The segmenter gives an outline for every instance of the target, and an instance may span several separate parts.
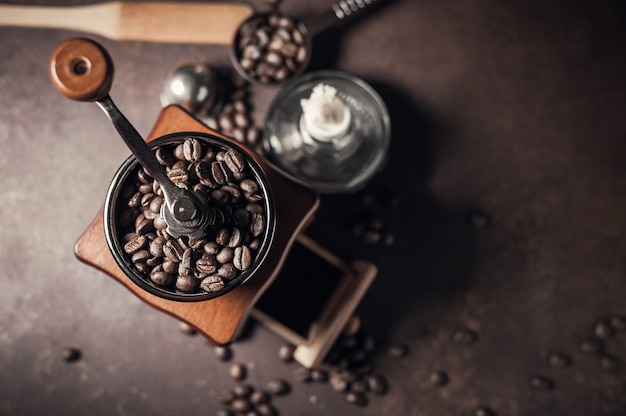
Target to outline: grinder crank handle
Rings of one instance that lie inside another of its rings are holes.
[[[314,37],[318,34],[332,27],[341,25],[371,9],[376,5],[383,2],[382,0],[339,0],[327,10],[317,15],[307,18],[302,21],[308,31],[310,36]]]
[[[123,2],[115,1],[83,6],[44,6],[0,5],[0,26],[43,28],[74,30],[99,35],[115,40],[227,45],[231,43],[238,26],[253,13],[252,6],[245,4],[220,3],[154,2]]]
[[[55,49],[50,60],[49,74],[53,84],[60,93],[68,98],[79,101],[96,102],[111,120],[116,129],[138,161],[162,188],[168,210],[165,216],[170,231],[174,234],[193,236],[201,236],[210,216],[200,200],[192,193],[180,188],[173,184],[167,175],[165,169],[158,161],[152,151],[134,127],[115,105],[109,95],[114,73],[114,66],[106,50],[100,45],[88,39],[76,38],[64,42]]]

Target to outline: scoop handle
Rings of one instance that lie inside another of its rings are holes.
[[[99,100],[108,95],[113,81],[114,73],[114,65],[107,51],[99,44],[89,39],[83,38],[74,38],[63,42],[57,46],[50,59],[49,68],[49,73],[52,83],[59,92],[66,97],[74,100],[91,102]]]

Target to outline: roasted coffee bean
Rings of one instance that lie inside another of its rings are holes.
[[[225,285],[221,277],[216,275],[212,275],[203,279],[201,283],[201,288],[207,292],[217,292],[223,289]]]
[[[473,331],[466,328],[456,329],[452,335],[452,340],[456,343],[462,345],[470,345],[474,343],[477,339],[477,334]]]
[[[366,378],[369,387],[369,391],[375,394],[381,395],[386,393],[387,389],[387,383],[385,379],[380,375],[371,375]]]
[[[368,404],[367,396],[363,394],[359,393],[350,392],[346,394],[346,401],[347,401],[358,406],[364,406]]]
[[[218,184],[223,185],[231,181],[232,181],[232,173],[224,163],[220,161],[216,161],[211,163],[211,167],[212,179]]]
[[[231,359],[232,357],[232,351],[230,347],[224,346],[216,346],[213,348],[215,356],[220,360],[223,361],[227,361]]]
[[[233,258],[233,249],[229,247],[224,247],[224,248],[220,250],[220,252],[216,255],[216,259],[219,263],[224,264],[230,262]]]
[[[190,336],[197,335],[197,333],[196,329],[186,322],[182,321],[179,321],[178,326],[179,330],[185,334]]]
[[[532,388],[539,390],[550,390],[554,388],[554,381],[551,379],[545,376],[538,375],[533,377],[532,376],[530,383]]]
[[[201,142],[197,139],[186,139],[183,145],[183,152],[184,158],[188,161],[195,161],[199,160],[202,156],[202,146]]]
[[[242,271],[248,269],[251,265],[253,256],[250,250],[247,246],[240,246],[235,248],[234,253],[233,260],[233,264],[235,268]]]
[[[280,379],[275,379],[268,382],[266,386],[266,391],[270,394],[274,396],[280,396],[284,395],[290,391],[290,386],[288,382],[284,380]]]
[[[178,268],[177,262],[170,261],[168,260],[164,260],[162,264],[163,271],[172,274],[176,273]]]
[[[282,345],[281,345],[280,349],[279,347],[278,355],[281,361],[286,362],[290,362],[294,359],[293,353],[294,355],[295,347],[291,344],[287,343]]]
[[[233,391],[237,397],[243,398],[247,398],[250,397],[254,390],[254,389],[251,385],[247,384],[243,383],[245,384],[239,384],[233,388]]]
[[[252,406],[251,405],[249,401],[244,398],[235,398],[230,404],[233,410],[240,413],[244,413],[250,410]]]
[[[294,370],[294,375],[297,381],[301,382],[302,383],[306,383],[312,381],[312,379],[311,370],[307,368],[303,367],[299,367]]]
[[[594,332],[595,336],[601,339],[604,339],[612,337],[614,333],[614,330],[609,320],[603,320],[596,321],[594,328]]]
[[[221,409],[217,411],[216,416],[234,416],[236,415],[232,412],[226,409]]]
[[[616,371],[620,369],[622,365],[621,360],[620,361],[617,357],[610,355],[603,355],[600,359],[600,364],[602,368],[603,369],[607,371]]]
[[[172,285],[175,281],[175,275],[171,273],[166,272],[163,270],[158,271],[153,271],[150,276],[151,281],[160,286],[168,286]]]
[[[310,377],[311,375],[311,380],[315,382],[326,382],[328,379],[328,372],[325,370],[320,368],[316,368],[311,370]]]
[[[222,277],[223,279],[227,281],[231,280],[237,276],[238,272],[238,271],[235,266],[231,263],[224,263],[218,270],[218,276]]]
[[[488,407],[483,405],[484,406],[479,406],[475,408],[472,414],[472,416],[497,416],[497,415],[492,409]]]
[[[264,232],[266,227],[264,215],[260,213],[253,213],[251,217],[250,231],[254,237],[258,237]]]
[[[432,372],[429,377],[429,379],[430,383],[436,386],[442,386],[447,384],[449,379],[448,375],[445,371],[439,370]]]
[[[262,403],[267,403],[270,399],[269,394],[263,391],[259,390],[255,390],[251,393],[250,397],[250,401],[255,405],[258,405]]]
[[[229,185],[223,185],[221,189],[229,194],[229,200],[233,203],[237,203],[241,197],[241,192],[239,188],[235,186]]]
[[[240,363],[234,363],[230,366],[229,370],[229,374],[232,379],[238,381],[240,381],[246,378],[247,374],[247,371],[246,366]]]
[[[604,344],[602,340],[595,338],[584,338],[579,344],[579,348],[583,353],[591,355],[596,355],[601,354],[604,350]]]
[[[233,390],[227,389],[229,390],[223,390],[219,393],[218,398],[219,403],[224,404],[230,404],[234,400],[236,396]]]
[[[196,262],[196,268],[199,272],[207,274],[211,274],[216,273],[217,269],[217,262],[209,258],[204,257],[199,259]]]
[[[144,248],[147,242],[147,238],[142,235],[137,235],[135,234],[132,239],[127,242],[124,246],[124,250],[127,254],[131,255]]]
[[[572,361],[570,357],[565,354],[561,352],[554,351],[549,353],[548,360],[551,366],[559,368],[568,367],[571,365]]]
[[[277,416],[278,414],[277,410],[269,403],[259,403],[255,408],[256,412],[261,416]]]
[[[332,373],[329,380],[330,384],[334,391],[340,392],[344,392],[348,390],[349,386],[349,382],[343,377],[340,374],[336,373]]]
[[[408,346],[404,344],[392,344],[388,349],[388,355],[399,358],[403,357],[408,354]]]
[[[82,356],[82,354],[81,350],[75,347],[67,347],[63,349],[62,353],[62,357],[64,361],[68,363],[72,363],[80,360]]]
[[[192,292],[196,290],[199,286],[198,280],[194,277],[190,275],[179,275],[176,279],[176,283],[175,285],[178,290],[185,292]]]
[[[179,264],[178,270],[178,274],[182,276],[193,276],[192,261],[192,253],[194,252],[189,248],[184,251]]]
[[[621,331],[626,330],[626,317],[616,315],[609,318],[609,323],[610,321],[611,326],[614,330]]]
[[[141,250],[136,252],[132,255],[131,259],[133,263],[142,262],[144,262],[151,257],[150,252],[147,250]]]

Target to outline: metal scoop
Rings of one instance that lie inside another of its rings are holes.
[[[114,73],[113,63],[105,49],[100,45],[88,39],[76,38],[62,43],[54,51],[50,61],[49,73],[54,86],[61,94],[73,100],[97,103],[110,119],[118,132],[140,164],[159,184],[163,191],[165,202],[162,208],[161,215],[166,221],[168,233],[175,238],[186,236],[193,240],[203,236],[206,228],[216,223],[216,210],[209,207],[207,198],[198,193],[189,191],[178,187],[169,179],[163,166],[159,163],[151,149],[133,126],[115,105],[109,95]]]

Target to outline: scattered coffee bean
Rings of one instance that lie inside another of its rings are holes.
[[[461,345],[471,345],[477,340],[477,336],[476,332],[466,328],[456,329],[452,335],[452,339],[454,343]]]
[[[439,370],[432,372],[429,377],[429,379],[430,383],[436,386],[442,386],[447,384],[449,379],[448,375],[445,371]]]
[[[259,416],[274,416],[278,415],[278,413],[276,409],[269,403],[259,403],[255,408],[256,411]]]
[[[539,390],[550,390],[554,388],[554,381],[551,379],[545,376],[537,375],[539,376],[536,376],[532,377],[530,383],[532,388]]]
[[[579,343],[579,347],[580,351],[586,354],[593,355],[597,355],[602,353],[604,349],[604,344],[602,340],[595,338],[585,338]]]
[[[317,382],[326,382],[328,379],[328,372],[322,369],[316,368],[317,369],[312,369],[310,375],[312,381]]]
[[[230,360],[232,356],[232,349],[226,346],[215,346],[214,349],[215,356],[220,360],[222,361],[226,361]]]
[[[358,406],[364,406],[368,404],[367,396],[363,394],[351,392],[350,392],[346,394],[346,401],[347,401]]]
[[[549,353],[548,360],[551,366],[559,368],[568,367],[570,366],[572,362],[571,358],[567,355],[561,352],[554,351]]]
[[[230,404],[233,410],[240,413],[244,413],[250,410],[251,408],[251,404],[249,401],[244,398],[235,398]]]
[[[234,413],[228,410],[224,409],[220,409],[216,414],[216,416],[234,416]]]
[[[180,331],[187,335],[188,335],[192,336],[197,334],[197,330],[187,323],[182,321],[180,321],[178,325]]]
[[[268,402],[270,399],[269,395],[265,392],[260,390],[256,390],[252,392],[250,396],[250,400],[253,404],[257,405]]]
[[[72,363],[77,361],[81,359],[82,355],[82,353],[80,349],[73,347],[67,347],[63,349],[62,353],[62,357],[64,361],[68,363]]]
[[[236,396],[234,392],[231,390],[222,390],[218,396],[218,399],[219,403],[224,404],[229,404],[234,400]]]
[[[603,355],[600,359],[600,364],[603,369],[607,371],[613,372],[618,370],[622,367],[620,366],[622,365],[621,360],[614,356],[610,355]]]
[[[291,344],[283,344],[279,349],[278,355],[281,361],[286,362],[290,362],[293,360],[293,356],[295,349],[295,347]]]
[[[302,383],[306,383],[312,381],[312,377],[311,370],[307,368],[303,367],[299,367],[294,371],[294,375],[296,379],[296,380]]]
[[[597,338],[604,339],[610,338],[614,334],[614,330],[609,320],[603,320],[596,321],[594,328],[594,333]]]
[[[375,394],[381,395],[387,393],[387,383],[385,379],[380,375],[371,375],[366,378],[369,387],[369,391]]]
[[[343,392],[347,391],[349,386],[349,382],[343,377],[339,374],[335,373],[330,375],[330,384],[334,391],[339,392]]]
[[[389,347],[388,351],[388,355],[392,356],[393,357],[399,358],[403,357],[407,355],[409,350],[407,345],[397,343],[399,344],[394,344]]]
[[[276,396],[280,396],[285,394],[290,391],[290,386],[288,382],[284,380],[280,379],[276,379],[267,383],[266,387],[266,391],[270,394]]]
[[[247,384],[239,384],[233,388],[233,391],[236,397],[242,398],[246,398],[250,397],[255,390],[254,389],[251,385]]]
[[[229,370],[230,377],[235,380],[239,381],[244,380],[247,374],[246,368],[243,364],[239,363],[235,363],[233,364],[232,364]]]
[[[475,408],[472,414],[474,416],[497,416],[496,412],[486,406],[482,405]]]
[[[612,328],[617,331],[622,331],[626,330],[626,317],[622,316],[615,315],[610,317],[609,320],[610,323]]]
[[[491,221],[491,217],[486,213],[482,211],[473,209],[475,210],[470,210],[467,214],[467,220],[469,224],[476,228],[485,228],[489,225]]]

